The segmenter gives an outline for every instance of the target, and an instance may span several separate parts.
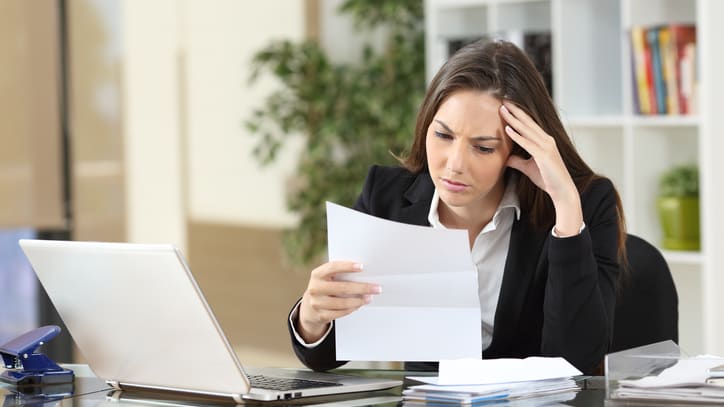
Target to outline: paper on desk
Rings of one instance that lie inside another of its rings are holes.
[[[724,364],[724,358],[714,356],[705,355],[701,356],[680,359],[672,366],[664,370],[659,374],[655,376],[647,376],[639,379],[629,380],[619,380],[619,384],[623,386],[642,388],[686,387],[697,386],[712,387],[722,389],[720,385],[710,385],[706,384],[706,380],[709,375],[708,369]]]
[[[724,401],[724,388],[720,385],[707,383],[708,369],[715,367],[724,363],[724,359],[715,356],[703,355],[689,358],[681,358],[673,365],[661,371],[658,375],[648,376],[638,379],[618,381],[619,387],[613,391],[613,398],[654,400],[661,401],[693,403],[705,402],[721,405]]]
[[[439,363],[439,377],[409,377],[411,379],[425,383],[439,385],[491,385],[504,383],[533,381],[564,378],[581,375],[582,373],[563,358],[559,357],[529,357],[524,359],[507,358],[482,360],[478,359],[444,360]]]
[[[336,351],[338,360],[407,361],[435,361],[443,359],[480,358],[482,349],[481,334],[481,320],[477,286],[477,274],[471,258],[467,232],[462,230],[439,229],[406,224],[380,219],[327,201],[328,248],[330,260],[349,260],[363,263],[363,272],[341,275],[343,279],[376,283],[382,286],[382,293],[374,296],[371,303],[336,321]]]

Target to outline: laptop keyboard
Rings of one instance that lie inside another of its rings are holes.
[[[301,389],[319,387],[341,386],[340,383],[327,382],[304,379],[274,377],[263,375],[248,375],[252,387],[263,389],[284,391],[287,390]]]

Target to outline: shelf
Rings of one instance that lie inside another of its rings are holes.
[[[428,47],[428,73],[434,73],[447,57],[447,47],[434,41],[444,35],[470,34],[508,30],[550,30],[552,37],[551,65],[553,88],[552,94],[563,124],[581,156],[592,169],[614,181],[623,203],[630,230],[652,242],[660,240],[661,226],[655,210],[659,179],[662,173],[673,166],[693,163],[699,165],[701,190],[708,193],[701,195],[701,240],[706,252],[665,250],[659,247],[675,277],[680,300],[680,339],[686,348],[701,353],[719,350],[724,353],[724,317],[709,311],[722,308],[724,300],[716,288],[724,286],[724,273],[719,273],[714,265],[724,263],[724,244],[717,238],[724,225],[723,213],[712,208],[724,207],[724,189],[720,188],[717,174],[724,173],[724,160],[718,159],[718,153],[724,150],[724,122],[717,116],[718,96],[724,88],[724,53],[718,52],[718,39],[724,37],[724,25],[719,21],[724,12],[723,0],[425,0]],[[636,26],[646,27],[677,24],[696,24],[697,36],[695,67],[696,79],[694,114],[660,115],[639,115],[635,109],[630,28]]]
[[[661,250],[664,257],[669,264],[682,264],[697,265],[701,265],[703,257],[702,253],[697,251],[683,251],[665,250]]]
[[[636,115],[632,116],[612,115],[578,115],[568,118],[562,117],[563,123],[567,126],[573,128],[609,128],[622,127],[628,125],[639,127],[656,127],[663,128],[690,127],[695,127],[699,125],[699,116],[670,115],[660,115],[644,116]]]
[[[429,2],[434,5],[435,9],[439,11],[443,11],[449,9],[455,9],[471,7],[486,7],[498,5],[517,4],[547,3],[551,0],[489,0],[485,1],[477,0],[433,0]]]
[[[611,127],[609,128],[623,127],[625,120],[622,116],[616,115],[603,115],[599,116],[593,115],[588,116],[577,116],[562,120],[567,127],[574,128],[602,128]]]
[[[699,117],[695,115],[654,115],[648,116],[636,115],[631,118],[631,124],[640,127],[695,127],[699,125]]]

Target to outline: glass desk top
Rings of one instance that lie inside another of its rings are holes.
[[[70,387],[49,389],[44,393],[37,394],[20,394],[4,383],[0,383],[0,407],[28,405],[39,406],[178,406],[222,406],[234,405],[233,401],[186,396],[175,393],[155,393],[119,391],[111,389],[103,380],[96,378],[86,365],[63,365],[75,371],[76,380]],[[274,407],[293,406],[355,407],[360,406],[405,406],[400,397],[402,388],[414,383],[406,380],[403,386],[383,391],[354,393],[341,395],[304,398],[285,401],[261,402],[250,402],[246,404]],[[643,406],[648,404],[623,403],[605,400],[605,380],[601,377],[581,377],[578,383],[581,390],[571,395],[571,399],[552,403],[548,400],[532,398],[491,404],[497,407],[527,407],[543,405],[570,406],[621,406],[628,405]],[[403,380],[411,372],[383,370],[337,369],[338,373],[399,379]],[[647,405],[661,405],[655,402]]]

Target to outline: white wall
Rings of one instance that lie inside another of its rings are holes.
[[[379,28],[373,31],[365,31],[355,26],[354,20],[349,13],[339,14],[338,9],[345,0],[320,0],[319,5],[319,40],[322,47],[333,61],[337,63],[354,63],[361,60],[364,44],[370,44],[377,49],[381,49],[386,34],[384,30]]]
[[[179,96],[177,60],[178,50],[177,25],[177,3],[173,0],[157,0],[150,2],[123,0],[121,7],[121,27],[123,60],[121,84],[126,176],[127,239],[132,242],[161,243],[173,243],[184,248],[186,239],[182,175],[183,161],[180,133]]]
[[[257,140],[245,130],[244,122],[255,108],[262,106],[263,99],[277,85],[269,75],[250,87],[247,82],[251,71],[249,63],[254,53],[270,43],[272,39],[303,39],[305,27],[303,1],[273,0],[254,2],[232,0],[186,1],[183,19],[186,69],[184,82],[187,87],[186,104],[188,171],[189,186],[188,191],[189,213],[190,219],[263,226],[290,226],[296,220],[286,209],[284,197],[286,178],[294,173],[302,140],[300,136],[290,136],[280,158],[270,166],[261,168],[251,152]]]
[[[294,172],[302,137],[290,135],[290,141],[277,163],[262,169],[250,153],[256,141],[245,129],[244,122],[277,84],[268,76],[250,88],[248,84],[251,56],[274,39],[302,39],[304,34],[304,1],[268,0],[260,3],[231,0],[195,1],[156,0],[152,2],[124,0],[121,7],[121,26],[123,50],[122,80],[127,198],[128,240],[139,242],[172,242],[184,248],[186,239],[186,220],[190,220],[278,227],[292,225],[296,218],[285,209],[285,179]]]

